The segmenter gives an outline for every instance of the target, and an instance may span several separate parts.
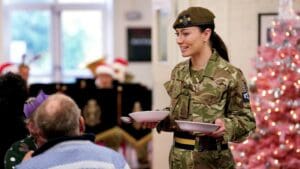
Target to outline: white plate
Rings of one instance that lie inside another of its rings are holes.
[[[125,116],[121,116],[120,118],[122,122],[129,124],[132,123],[132,119],[129,117]]]
[[[175,120],[175,121],[178,125],[180,129],[184,131],[197,132],[207,133],[215,131],[219,128],[219,126],[215,124],[209,123],[195,122],[189,121]]]
[[[157,122],[162,120],[167,117],[167,116],[169,113],[169,111],[143,111],[139,112],[134,112],[129,114],[129,116],[133,119],[138,122]]]

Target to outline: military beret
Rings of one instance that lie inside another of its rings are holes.
[[[173,25],[173,26],[174,29],[179,28],[183,28],[187,27],[196,26],[207,24],[213,24],[215,16],[214,15],[211,11],[205,8],[199,7],[189,7],[189,8],[181,12],[178,16],[176,20]]]

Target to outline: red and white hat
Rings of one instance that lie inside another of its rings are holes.
[[[103,74],[107,74],[113,77],[114,77],[115,74],[113,68],[110,66],[106,64],[102,65],[101,65],[97,67],[95,73],[97,74],[95,75]]]
[[[0,64],[0,75],[3,75],[9,72],[16,73],[18,73],[18,66],[15,64],[9,62],[5,62],[5,63]]]
[[[119,57],[117,59],[116,57],[113,63],[113,68],[116,70],[125,71],[128,65],[128,61],[126,59]]]

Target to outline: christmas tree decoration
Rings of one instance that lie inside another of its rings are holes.
[[[237,169],[300,169],[300,20],[292,8],[293,0],[280,0],[279,7],[279,16],[272,22],[271,35],[271,42],[262,45],[258,49],[258,55],[254,60],[254,67],[256,70],[256,76],[250,81],[251,101],[251,106],[256,118],[257,130],[247,140],[242,143],[233,143],[231,147],[234,157],[236,161]]]

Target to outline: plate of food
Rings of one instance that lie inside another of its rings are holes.
[[[169,112],[170,111],[162,111],[158,110],[156,111],[143,111],[130,113],[129,116],[131,118],[135,121],[138,122],[158,122],[162,120],[168,116]]]
[[[196,132],[209,133],[217,130],[220,126],[219,126],[215,124],[209,123],[197,122],[189,121],[179,120],[175,120],[175,121],[178,125],[181,130],[183,131]]]

